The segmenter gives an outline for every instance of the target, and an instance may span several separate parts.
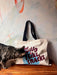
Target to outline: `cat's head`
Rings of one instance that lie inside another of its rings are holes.
[[[18,48],[16,53],[16,57],[18,54],[18,57],[24,57],[25,56],[25,52],[24,48],[26,47],[23,46],[22,48]]]

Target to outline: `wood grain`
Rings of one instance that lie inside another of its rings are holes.
[[[3,69],[0,71],[0,75],[57,75],[57,66],[54,64],[51,65],[53,66],[41,66],[35,65],[37,66],[33,65],[16,65],[11,67],[7,69]]]

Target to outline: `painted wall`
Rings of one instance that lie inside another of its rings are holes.
[[[14,45],[15,40],[22,40],[23,36],[24,29],[25,25],[25,23],[28,19],[32,21],[35,25],[37,33],[38,34],[40,38],[44,38],[48,39],[49,43],[50,42],[48,47],[48,51],[49,57],[53,59],[55,62],[56,64],[57,62],[57,7],[56,0],[11,0],[13,1],[9,0],[2,0],[2,1],[0,0],[0,42],[3,43],[7,44]]]

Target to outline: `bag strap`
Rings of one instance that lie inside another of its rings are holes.
[[[23,37],[23,41],[27,41],[28,39],[27,35],[28,33],[28,25],[32,25],[31,26],[31,33],[34,39],[38,39],[37,38],[34,25],[29,19],[26,23],[24,32]],[[29,23],[30,23],[31,24],[29,24]]]

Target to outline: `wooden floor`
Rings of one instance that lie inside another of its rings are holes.
[[[11,67],[7,69],[3,69],[0,71],[0,75],[57,75],[57,66],[53,64],[52,66],[37,66],[33,65],[35,66],[31,65],[32,66],[28,65],[16,65]]]

